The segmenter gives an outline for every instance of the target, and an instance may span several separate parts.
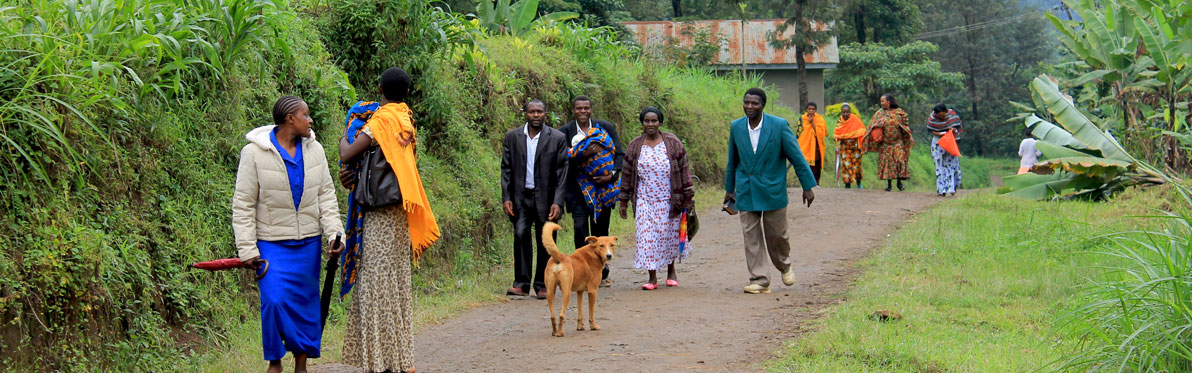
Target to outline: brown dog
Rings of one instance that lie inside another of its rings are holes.
[[[551,256],[548,262],[544,276],[547,293],[547,299],[551,314],[552,336],[563,337],[564,313],[568,306],[570,293],[574,291],[577,297],[577,330],[584,330],[582,301],[584,293],[588,293],[589,322],[591,331],[601,329],[594,321],[595,303],[603,269],[607,261],[612,259],[617,238],[613,236],[600,237],[588,236],[586,240],[588,244],[575,250],[572,254],[568,255],[559,252],[553,236],[562,227],[552,222],[547,222],[542,232],[543,244]],[[556,287],[562,290],[562,307],[556,318],[554,303]]]

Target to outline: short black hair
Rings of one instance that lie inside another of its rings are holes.
[[[816,107],[818,110],[818,106],[815,102],[811,101],[813,102],[808,102],[808,104],[804,107]]]
[[[888,102],[891,109],[895,109],[900,108],[900,107],[895,99],[892,95],[887,93],[880,97],[886,98],[887,102]]]
[[[272,111],[272,116],[275,124],[278,125],[284,124],[286,119],[289,114],[293,114],[304,101],[299,96],[283,96],[275,102]]]
[[[941,103],[939,103],[935,105],[933,109],[933,113],[945,113],[949,110],[948,109],[945,104]]]
[[[397,67],[391,67],[383,72],[380,77],[380,86],[385,99],[394,102],[404,102],[407,97],[412,85],[412,79],[408,73],[402,69]]]
[[[547,106],[544,101],[543,101],[539,99],[530,99],[524,104],[522,110],[527,112],[528,108],[528,104],[529,105],[533,103],[537,103],[542,104],[544,111],[546,110]]]
[[[579,95],[574,97],[571,101],[572,106],[574,107],[575,103],[581,101],[586,101],[590,103],[591,105],[592,101],[588,96],[584,95]]]
[[[647,106],[640,112],[639,117],[639,122],[644,122],[644,116],[648,113],[655,113],[658,117],[659,124],[664,121],[664,116],[662,112],[657,108],[653,106]]]
[[[767,99],[765,91],[760,88],[755,87],[749,89],[745,92],[744,96],[754,95],[759,97],[763,106],[766,106]]]

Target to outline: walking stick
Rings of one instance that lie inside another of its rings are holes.
[[[321,311],[321,330],[325,329],[326,321],[329,314],[329,306],[334,286],[336,272],[339,266],[338,259],[338,255],[331,255],[326,264],[326,275],[321,295],[320,303]],[[337,249],[342,246],[342,236],[337,236],[333,246],[333,250]]]

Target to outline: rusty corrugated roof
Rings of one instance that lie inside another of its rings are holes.
[[[796,57],[793,47],[789,49],[777,49],[771,46],[767,35],[774,32],[785,19],[771,19],[767,20],[750,20],[745,22],[744,39],[742,37],[740,20],[669,21],[643,21],[622,23],[634,33],[634,39],[645,48],[661,45],[671,38],[676,39],[680,45],[689,46],[693,44],[691,35],[683,33],[685,29],[708,29],[725,41],[716,59],[718,65],[741,65],[742,54],[746,63],[752,68],[764,68],[768,65],[795,65]],[[831,41],[813,53],[806,56],[806,62],[820,68],[834,67],[839,61],[836,37],[832,37]],[[782,36],[787,37],[794,32],[793,28],[789,28]]]

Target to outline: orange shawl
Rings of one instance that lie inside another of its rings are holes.
[[[865,126],[859,116],[855,114],[851,114],[847,120],[843,119],[839,120],[834,131],[834,136],[837,140],[844,139],[863,138],[865,134],[866,130]]]
[[[388,162],[393,168],[398,180],[402,196],[403,208],[407,214],[413,253],[413,260],[415,264],[422,253],[440,237],[440,231],[430,206],[417,168],[415,154],[415,128],[413,124],[412,112],[405,103],[390,103],[380,107],[367,123]],[[404,147],[398,139],[405,139],[410,142]]]
[[[817,164],[816,150],[818,146],[819,160],[825,159],[826,149],[824,142],[826,134],[826,125],[824,117],[817,113],[813,118],[809,118],[806,113],[801,116],[801,133],[799,134],[798,143],[801,150],[809,165],[813,166]]]

